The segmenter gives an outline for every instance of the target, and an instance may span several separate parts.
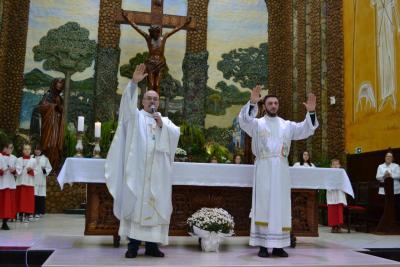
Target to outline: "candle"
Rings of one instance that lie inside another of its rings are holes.
[[[78,132],[83,132],[84,130],[84,117],[82,116],[78,116],[78,128],[77,126]]]
[[[101,122],[96,122],[95,125],[95,138],[100,138],[101,136]]]

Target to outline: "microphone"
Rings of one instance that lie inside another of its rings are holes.
[[[154,104],[152,106],[151,104],[150,110],[151,108],[151,112],[152,114],[156,112],[157,110]]]

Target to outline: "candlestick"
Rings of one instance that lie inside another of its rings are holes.
[[[97,138],[96,136],[95,141],[95,146],[93,152],[93,158],[101,158],[100,153],[101,152],[100,145],[100,138]]]
[[[83,157],[82,150],[83,152],[83,144],[82,140],[84,132],[82,131],[78,131],[76,135],[77,141],[76,148],[75,146],[76,150],[76,155],[75,153],[74,157]]]

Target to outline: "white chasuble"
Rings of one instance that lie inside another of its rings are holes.
[[[108,189],[114,199],[114,214],[120,221],[119,235],[139,240],[164,244],[168,244],[168,231],[172,207],[172,184],[171,177],[172,165],[180,134],[180,129],[167,118],[163,117],[163,128],[158,127],[152,115],[143,110],[138,111],[137,106],[138,93],[136,84],[130,82],[125,90],[121,100],[118,125],[116,132],[107,156],[105,167],[105,176]]]
[[[255,118],[257,111],[257,106],[253,106],[253,109],[249,115],[250,105],[250,101],[242,109],[239,115],[239,122],[242,129],[252,137],[252,152],[256,156],[255,165],[252,200],[250,240],[250,245],[255,246],[260,246],[272,248],[282,248],[290,245],[291,215],[291,185],[289,173],[289,167],[287,158],[290,150],[291,140],[299,140],[304,139],[312,135],[318,126],[318,122],[315,117],[315,123],[313,124],[309,113],[307,113],[306,118],[303,122],[297,123],[285,120],[279,117],[273,117],[265,116],[261,118]]]

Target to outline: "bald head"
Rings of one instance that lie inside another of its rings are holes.
[[[143,109],[147,112],[151,113],[152,112],[151,108],[154,104],[154,106],[157,110],[159,106],[159,96],[157,92],[153,90],[148,90],[144,95],[142,101]]]

